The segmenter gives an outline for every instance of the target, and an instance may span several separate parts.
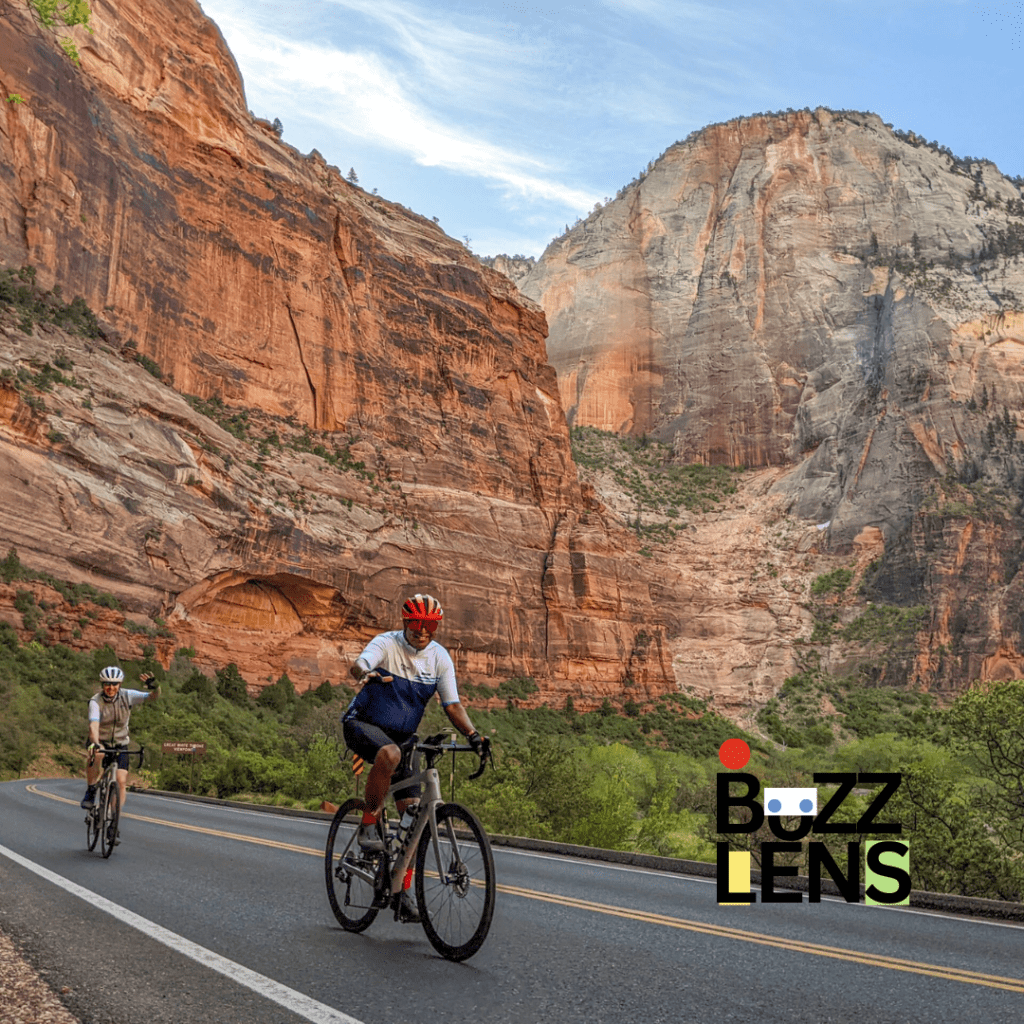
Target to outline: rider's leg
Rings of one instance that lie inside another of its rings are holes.
[[[117,772],[117,780],[119,789],[120,805],[123,810],[126,798],[128,773],[127,770],[119,768]]]
[[[366,783],[364,797],[365,811],[375,817],[379,817],[390,786],[393,773],[400,763],[401,756],[399,748],[396,744],[389,744],[380,748],[374,761]]]

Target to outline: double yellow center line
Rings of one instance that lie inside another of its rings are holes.
[[[808,942],[586,900],[498,883],[497,890],[508,895],[556,904],[564,907],[608,915],[660,926],[686,930],[720,938],[746,942],[858,964],[923,975],[941,979],[984,986],[1024,994],[1024,979],[1011,978]],[[181,823],[125,812],[124,817],[147,823],[323,858],[323,850],[241,834]],[[58,801],[74,805],[74,801],[44,791],[30,784],[27,791]]]

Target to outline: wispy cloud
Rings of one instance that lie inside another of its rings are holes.
[[[572,208],[587,207],[597,198],[593,191],[560,182],[543,160],[493,144],[455,126],[445,125],[404,89],[395,72],[378,54],[365,51],[345,51],[329,46],[267,35],[265,27],[221,14],[220,18],[236,55],[267,95],[310,97],[304,113],[333,131],[346,133],[408,156],[418,164],[476,177],[531,200],[551,202]]]
[[[330,6],[344,9],[380,26],[385,32],[377,37],[381,43],[397,51],[409,77],[412,68],[424,87],[441,90],[446,94],[458,93],[468,99],[481,91],[507,90],[521,74],[528,74],[544,64],[545,40],[534,37],[518,38],[507,30],[507,23],[492,17],[460,18],[456,25],[450,13],[410,0],[326,0]]]

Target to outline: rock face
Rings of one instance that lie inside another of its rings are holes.
[[[316,153],[303,157],[248,113],[239,74],[220,34],[192,0],[95,0],[91,34],[77,37],[81,65],[72,65],[25,5],[4,4],[0,27],[0,90],[20,98],[0,108],[0,258],[9,267],[36,266],[43,284],[81,295],[109,324],[94,343],[5,321],[0,367],[11,372],[0,396],[0,459],[6,484],[0,500],[0,544],[16,546],[24,563],[59,578],[93,582],[137,614],[163,616],[180,641],[214,665],[236,660],[252,683],[287,670],[299,688],[343,675],[347,660],[374,631],[392,626],[399,600],[408,590],[430,590],[447,607],[446,638],[464,679],[533,675],[548,689],[614,688],[631,672],[653,692],[675,687],[670,668],[656,657],[630,665],[636,633],[661,638],[667,623],[633,561],[636,546],[578,484],[554,372],[546,360],[543,312],[430,221],[351,185]],[[50,386],[41,412],[29,379],[60,350],[74,369],[74,382]]]
[[[1024,636],[1013,606],[1020,584],[1021,411],[1024,406],[1024,202],[1020,181],[1007,180],[990,162],[963,160],[909,133],[895,133],[875,115],[821,110],[741,119],[705,129],[669,149],[642,178],[549,247],[520,288],[544,307],[550,326],[548,349],[569,423],[654,437],[673,446],[677,461],[778,468],[772,491],[791,517],[823,525],[822,551],[854,558],[872,536],[880,542],[880,565],[870,576],[867,596],[903,605],[926,604],[931,612],[915,666],[905,666],[905,679],[956,687],[973,678],[1024,674]],[[1003,495],[997,509],[981,491]]]
[[[533,257],[527,257],[520,255],[509,256],[505,254],[500,254],[494,257],[479,257],[480,261],[483,265],[488,266],[512,280],[517,286],[521,284],[535,267],[537,260]]]

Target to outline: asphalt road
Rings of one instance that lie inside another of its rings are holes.
[[[338,928],[327,903],[321,862],[327,823],[131,793],[122,818],[122,841],[108,861],[86,850],[81,783],[60,780],[0,783],[0,929],[9,934],[85,1024],[244,1024],[390,1024],[436,1020],[576,1024],[778,1022],[815,1024],[913,1022],[1017,1022],[1024,1018],[1024,926],[840,902],[718,907],[713,881],[506,849],[494,849],[499,896],[493,925],[483,949],[463,965],[438,958],[419,925],[400,925],[383,913],[365,934],[351,935]]]

